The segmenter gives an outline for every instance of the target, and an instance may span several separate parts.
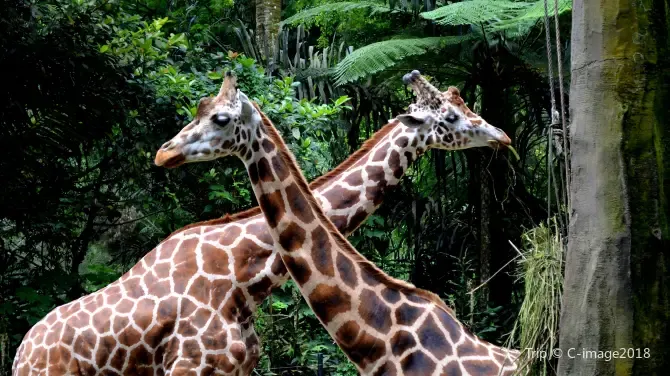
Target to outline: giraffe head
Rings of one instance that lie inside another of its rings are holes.
[[[489,146],[493,147],[510,145],[511,141],[504,131],[489,124],[466,106],[457,88],[450,86],[446,92],[441,92],[424,78],[419,71],[415,70],[403,76],[403,82],[411,86],[417,97],[416,103],[410,105],[407,114],[400,115],[396,118],[407,126],[424,128],[429,134],[427,138],[430,147],[451,150],[465,149],[476,147]]]
[[[236,88],[236,79],[231,72],[227,72],[220,90],[216,97],[206,97],[200,100],[195,118],[169,141],[163,144],[156,155],[155,165],[170,168],[177,167],[185,163],[208,161],[227,156],[234,155],[247,160],[251,153],[247,146],[252,138],[252,132],[257,132],[261,119],[260,114],[247,96]]]

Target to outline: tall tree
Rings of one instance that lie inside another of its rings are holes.
[[[665,375],[670,365],[670,276],[668,256],[670,251],[670,210],[668,203],[670,188],[670,172],[662,166],[670,160],[670,86],[670,52],[668,48],[668,0],[623,0],[604,3],[598,0],[575,0],[572,31],[571,132],[571,181],[572,217],[569,237],[559,343],[563,351],[637,349],[623,359],[585,359],[581,356],[563,356],[559,361],[558,372],[562,375]]]
[[[281,20],[281,0],[256,0],[256,35],[261,54],[263,54],[268,61],[275,56],[276,51],[275,50],[276,43],[273,42],[277,37]]]

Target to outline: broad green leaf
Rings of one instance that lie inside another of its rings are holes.
[[[222,74],[219,72],[215,72],[209,72],[207,73],[207,77],[212,80],[218,80],[222,78]]]
[[[288,306],[286,303],[285,303],[281,301],[275,300],[272,304],[273,309],[279,310],[283,310],[289,307]]]
[[[335,106],[339,106],[343,104],[349,100],[350,98],[347,96],[341,96],[335,100]]]
[[[220,191],[224,191],[228,190],[222,185],[218,184],[209,185],[211,190]]]

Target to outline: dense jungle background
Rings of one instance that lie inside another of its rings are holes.
[[[310,181],[337,165],[413,100],[411,92],[402,84],[401,75],[417,68],[442,90],[457,85],[471,108],[511,136],[520,159],[507,152],[481,149],[458,152],[431,151],[416,162],[401,183],[372,218],[350,238],[358,250],[390,274],[437,293],[457,311],[458,317],[483,338],[503,344],[517,325],[526,290],[539,294],[538,300],[560,297],[560,280],[538,290],[526,277],[532,272],[528,255],[542,248],[540,258],[561,275],[562,240],[566,227],[565,154],[560,113],[551,120],[552,99],[557,112],[568,106],[571,1],[558,0],[561,62],[548,63],[543,1],[468,0],[460,2],[404,0],[386,1],[266,0],[0,0],[0,71],[4,72],[0,106],[0,174],[3,188],[0,197],[0,374],[8,374],[16,348],[29,328],[54,307],[96,290],[117,279],[172,231],[190,223],[244,210],[256,204],[243,165],[231,159],[170,170],[153,166],[154,151],[193,118],[199,98],[216,93],[225,69],[236,71],[242,91],[259,103],[285,137]],[[291,281],[265,302],[255,321],[264,348],[255,375],[315,375],[320,353],[327,375],[355,375],[355,370],[321,327]],[[537,336],[555,332],[558,318],[553,316],[538,324]],[[550,1],[551,32],[554,11]],[[553,310],[558,300],[545,304]],[[510,340],[518,347],[518,334]]]

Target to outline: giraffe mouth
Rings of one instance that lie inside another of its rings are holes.
[[[490,139],[487,141],[491,147],[497,148],[500,147],[504,149],[511,145],[511,140],[504,132],[500,131],[502,134],[494,139]]]
[[[503,149],[507,148],[510,144],[511,143],[500,142],[502,141],[496,140],[489,140],[487,141],[490,147],[495,148],[499,148]]]
[[[184,154],[177,150],[173,150],[175,149],[165,151],[160,149],[156,155],[155,162],[156,166],[163,167],[171,169],[180,166],[185,163],[185,158]]]

